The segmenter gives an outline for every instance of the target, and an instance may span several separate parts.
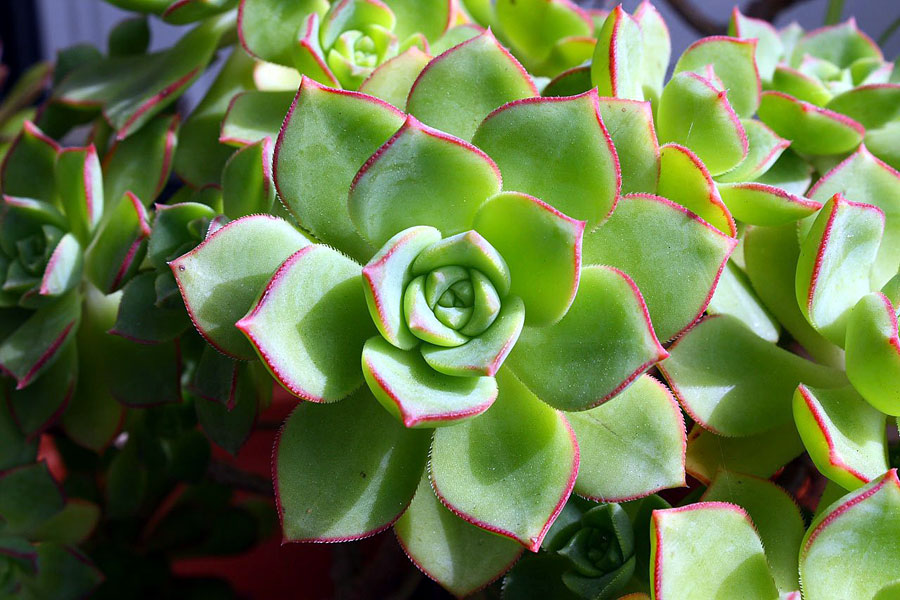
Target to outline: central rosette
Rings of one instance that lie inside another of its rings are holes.
[[[368,340],[363,352],[363,369],[370,386],[384,405],[411,426],[418,424],[433,426],[440,423],[407,413],[410,403],[405,401],[410,384],[426,383],[428,388],[441,390],[441,400],[458,404],[463,414],[467,411],[479,412],[496,397],[496,385],[493,378],[520,335],[525,317],[524,304],[518,296],[510,294],[511,279],[509,266],[497,250],[477,231],[469,231],[442,239],[439,231],[432,227],[412,227],[397,234],[372,258],[363,270],[368,308],[382,336]]]

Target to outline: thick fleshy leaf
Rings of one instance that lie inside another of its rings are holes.
[[[285,120],[275,148],[274,171],[278,195],[301,225],[323,242],[333,245],[357,260],[367,261],[375,250],[359,236],[347,211],[347,192],[356,174],[372,154],[397,131],[403,122],[403,114],[382,101],[362,94],[325,88],[308,79],[304,79]]]
[[[660,170],[659,161],[660,152],[653,123],[653,116],[650,103],[616,98],[601,98],[598,102],[600,113],[614,145],[621,175],[621,195],[643,192],[655,193]],[[648,2],[640,6],[649,6]]]
[[[299,28],[303,25],[309,14],[314,12],[323,15],[328,9],[328,0],[241,0],[238,18],[238,28],[241,44],[252,55],[266,61],[292,66],[291,53]]]
[[[522,330],[526,316],[525,307],[520,298],[508,295],[503,301],[500,311],[493,323],[483,332],[472,338],[462,345],[450,348],[426,344],[422,345],[421,352],[426,362],[435,370],[445,374],[460,377],[470,377],[480,375],[492,376],[497,372],[514,346]]]
[[[237,4],[237,0],[174,0],[165,10],[161,16],[164,21],[176,25],[180,25],[192,23],[200,20],[208,18],[232,8]]]
[[[237,146],[242,146],[254,143],[267,137],[275,139],[292,104],[295,93],[288,91],[272,91],[250,90],[236,95],[230,103],[221,124],[221,129],[218,140],[222,143]]]
[[[889,84],[885,83],[860,86],[836,96],[827,103],[827,109],[846,115],[862,125],[867,129],[874,129],[880,127],[897,118],[900,113],[900,84]]]
[[[474,226],[505,259],[510,271],[511,284],[510,293],[519,296],[526,304],[525,320],[530,325],[539,326],[555,323],[565,315],[576,295],[581,269],[581,246],[585,223],[567,216],[553,207],[531,196],[515,192],[504,192],[492,198],[483,205],[475,217]],[[516,223],[516,228],[510,228],[509,223]]]
[[[714,182],[702,161],[688,148],[673,143],[660,147],[660,167],[657,194],[683,206],[727,235],[736,236],[737,231],[734,220],[722,200]]]
[[[55,196],[55,167],[60,148],[59,144],[45,134],[30,121],[25,121],[22,130],[7,151],[0,168],[2,175],[2,190],[4,194],[29,198],[52,202]]]
[[[72,231],[81,243],[86,245],[93,230],[99,222],[104,208],[103,178],[97,152],[93,145],[83,148],[71,148],[61,151],[56,166],[56,177],[60,184],[59,189],[60,198]]]
[[[651,532],[651,582],[656,600],[696,600],[718,597],[776,598],[778,593],[765,556],[762,543],[753,523],[745,510],[733,504],[722,502],[701,502],[677,508],[653,511]]]
[[[711,36],[696,41],[685,50],[674,67],[674,73],[690,71],[703,75],[708,65],[712,65],[716,75],[722,82],[727,93],[728,100],[736,113],[742,117],[749,117],[755,113],[760,101],[761,84],[755,58],[758,41],[741,39],[724,36]]]
[[[84,270],[87,278],[104,293],[109,294],[117,290],[128,281],[137,270],[146,252],[146,241],[151,232],[148,222],[147,212],[139,198],[130,192],[126,192],[109,213],[109,217],[101,224],[93,240],[86,250]]]
[[[843,347],[848,313],[863,296],[870,291],[870,269],[876,257],[884,229],[885,221],[884,213],[875,206],[847,201],[837,193],[820,211],[808,235],[801,245],[796,278],[796,295],[801,311],[813,327],[834,343]]]
[[[42,307],[34,312],[0,343],[0,371],[14,378],[17,382],[16,389],[24,388],[33,382],[37,376],[50,366],[62,355],[61,350],[73,339],[81,317],[81,296],[76,289],[50,304]]]
[[[805,529],[805,525],[799,509],[793,498],[782,488],[771,482],[757,477],[724,471],[719,473],[704,493],[700,500],[728,502],[738,505],[747,511],[759,533],[775,583],[783,593],[798,589],[798,556]]]
[[[817,389],[800,384],[794,395],[793,408],[796,424],[807,451],[821,473],[848,490],[853,490],[879,476],[888,469],[887,454],[887,442],[885,436],[886,416],[867,403],[851,386],[835,389]]]
[[[48,261],[42,277],[39,292],[41,296],[60,296],[77,286],[81,281],[83,265],[83,247],[72,233],[68,233],[61,238],[54,249]]]
[[[812,179],[812,167],[790,149],[786,149],[770,168],[756,179],[756,183],[769,185],[780,188],[784,191],[796,195],[804,195]]]
[[[597,33],[597,42],[591,68],[591,78],[601,96],[639,100],[643,100],[642,71],[643,40],[640,25],[618,5],[611,13]]]
[[[744,160],[748,153],[748,140],[743,126],[726,98],[726,93],[718,89],[707,79],[695,73],[685,72],[674,75],[663,91],[658,108],[658,132],[661,143],[674,142],[688,147],[701,159],[712,174],[717,175],[733,168]]]
[[[745,233],[744,244],[745,269],[753,287],[765,305],[792,336],[803,346],[806,351],[820,363],[839,367],[843,367],[843,354],[840,348],[831,343],[813,328],[800,311],[794,291],[797,261],[800,252],[796,225],[792,223],[777,227],[752,227]]]
[[[257,356],[250,344],[234,325],[252,306],[263,287],[281,263],[296,251],[309,246],[309,241],[287,222],[268,215],[253,215],[232,222],[215,232],[193,250],[169,263],[177,281],[187,309],[196,328],[208,342],[222,352],[232,357],[249,360]]]
[[[416,350],[401,350],[391,345],[379,335],[367,341],[362,353],[363,373],[370,389],[381,404],[406,427],[432,427],[455,424],[482,413],[489,408],[497,397],[497,385],[492,377],[458,377],[441,373],[433,369]]]
[[[20,430],[30,438],[43,431],[57,420],[65,409],[74,391],[78,368],[78,358],[75,344],[69,343],[61,350],[59,357],[47,371],[32,384],[23,389],[14,390],[13,382],[8,380],[1,384],[0,399],[9,403],[9,408]]]
[[[879,59],[883,59],[882,53],[877,44],[857,28],[855,20],[851,18],[847,21],[838,25],[825,27],[809,32],[796,42],[792,54],[791,63],[796,65],[807,54],[826,60],[841,68],[847,67],[856,60],[869,57]]]
[[[895,517],[900,509],[900,482],[895,468],[876,480],[843,497],[814,519],[804,538],[800,554],[800,576],[805,599],[822,600],[838,597],[871,597],[883,587],[897,578],[896,566],[900,561],[900,521]]]
[[[104,576],[88,557],[76,548],[53,542],[36,545],[37,563],[36,574],[22,579],[21,597],[30,598],[51,598],[63,600],[74,600],[91,596],[93,591],[103,581]]]
[[[642,42],[642,56],[641,65],[644,96],[658,98],[662,90],[671,54],[671,41],[668,28],[662,16],[649,0],[643,0],[634,11],[634,19],[640,27]]]
[[[271,170],[273,151],[272,137],[265,137],[260,141],[239,150],[228,160],[222,174],[222,198],[224,215],[234,219],[254,214],[271,212],[276,195]]]
[[[585,410],[599,405],[614,397],[645,371],[667,355],[654,334],[643,298],[631,278],[615,268],[597,266],[583,268],[577,295],[567,314],[560,322],[548,327],[526,327],[506,363],[516,376],[545,402],[562,410]]]
[[[804,452],[804,446],[792,421],[760,434],[743,437],[723,437],[712,433],[698,425],[694,426],[688,437],[688,445],[686,457],[686,471],[692,476],[707,485],[720,470],[724,470],[753,475],[762,478],[769,478],[790,461]]]
[[[412,263],[423,250],[441,240],[441,233],[432,227],[411,227],[399,233],[386,243],[383,247],[369,262],[362,271],[366,301],[373,320],[384,338],[396,347],[403,349],[411,349],[421,341],[409,331],[404,314],[403,303],[403,293],[412,278],[410,270]]]
[[[446,238],[426,249],[417,256],[411,268],[413,275],[427,275],[430,271],[447,266],[453,266],[470,268],[479,272],[489,280],[501,298],[506,296],[510,289],[510,275],[508,266],[502,256],[477,231],[470,231]]]
[[[350,216],[360,234],[375,246],[381,246],[397,233],[411,226],[430,225],[439,228],[445,237],[465,231],[471,227],[475,215],[486,199],[500,191],[501,179],[498,167],[485,153],[464,141],[426,126],[410,115],[398,132],[373,154],[372,158],[359,170],[350,187],[348,202]]]
[[[525,57],[526,65],[533,66],[543,61],[550,53],[557,41],[563,38],[577,36],[590,36],[594,30],[588,14],[574,3],[567,0],[523,0],[500,0],[495,4],[496,23],[511,47]]]
[[[314,12],[308,15],[299,29],[296,41],[292,49],[293,67],[305,76],[325,85],[340,87],[340,84],[332,70],[328,65],[325,58],[325,54],[320,41],[320,15]]]
[[[394,530],[404,551],[420,570],[455,595],[462,597],[484,587],[507,571],[524,551],[520,544],[483,530],[459,518],[441,504],[432,490],[427,475],[423,475],[410,506],[394,525]]]
[[[864,139],[864,144],[871,153],[879,159],[889,165],[895,170],[900,168],[900,147],[894,142],[900,135],[900,120],[889,123],[881,128],[867,131],[866,135]]]
[[[787,94],[801,101],[805,101],[817,106],[824,106],[834,95],[819,78],[796,69],[792,68],[785,64],[779,64],[774,71],[771,86],[773,90]]]
[[[45,520],[51,517],[63,508],[64,500],[61,489],[51,474],[46,461],[41,462],[13,469],[0,473],[0,516],[4,524],[4,534],[19,535],[27,535]]]
[[[4,471],[36,461],[39,439],[27,439],[17,425],[11,413],[7,402],[0,402],[0,468]]]
[[[157,344],[173,340],[190,327],[190,322],[182,306],[164,307],[157,306],[155,289],[157,273],[151,271],[137,274],[124,288],[115,324],[109,333],[143,344]]]
[[[123,195],[129,190],[148,207],[160,194],[168,181],[172,166],[172,159],[177,143],[180,120],[177,115],[162,115],[153,119],[134,134],[113,144],[104,156],[103,163],[103,194],[106,211],[111,210]]]
[[[846,116],[796,99],[784,93],[775,91],[763,92],[759,110],[759,118],[780,136],[792,141],[792,148],[800,152],[818,155],[836,154],[850,151],[859,145],[865,133],[863,126]]]
[[[437,40],[453,22],[455,6],[450,0],[384,0],[385,4],[389,7],[396,17],[395,33],[401,40],[420,32],[430,41]]]
[[[747,183],[722,183],[717,186],[722,199],[737,220],[751,225],[776,226],[795,222],[816,212],[822,207],[821,203],[788,192],[779,187],[753,182]]]
[[[100,517],[100,507],[95,503],[79,498],[71,498],[66,501],[62,510],[46,521],[33,532],[32,537],[43,542],[56,542],[72,544],[78,544],[84,542],[95,529]]]
[[[707,318],[692,328],[669,348],[671,355],[659,367],[679,401],[689,415],[706,429],[724,436],[747,436],[762,433],[792,420],[791,398],[798,383],[802,382],[821,387],[835,387],[847,384],[843,373],[808,361],[758,337],[741,322],[729,316],[715,316]]]
[[[661,490],[685,485],[684,461],[686,448],[686,433],[680,408],[668,390],[658,381],[644,374],[613,400],[587,411],[567,414],[578,441],[581,454],[581,463],[574,491],[581,496],[601,502],[620,502],[642,497]]]
[[[445,506],[465,520],[484,529],[518,541],[527,548],[536,552],[554,519],[562,508],[572,489],[578,469],[579,453],[574,434],[562,414],[545,405],[508,370],[502,369],[497,376],[499,395],[493,406],[480,417],[453,427],[439,429],[435,432],[431,453],[430,470],[432,485],[438,497]]]
[[[397,519],[411,501],[424,469],[431,432],[407,429],[388,414],[364,387],[339,404],[327,406],[306,402],[300,403],[284,425],[274,452],[273,465],[276,495],[285,541],[341,542],[367,537],[387,528]]]
[[[865,147],[861,146],[858,150],[823,176],[809,191],[808,195],[811,199],[824,203],[836,193],[840,193],[848,200],[852,202],[871,204],[880,208],[885,214],[885,233],[878,251],[878,255],[872,267],[871,289],[879,289],[897,273],[897,266],[900,262],[900,173],[890,167],[872,155]]]
[[[892,415],[900,415],[900,334],[898,334],[897,303],[892,303],[885,293],[873,293],[863,297],[853,309],[848,319],[846,337],[846,368],[848,377],[853,385],[870,404],[882,412]]]
[[[195,202],[181,202],[172,204],[156,205],[155,217],[147,249],[147,259],[155,269],[165,269],[167,261],[175,259],[185,250],[185,246],[192,247],[203,238],[207,224],[216,217],[216,212],[209,206]]]
[[[311,245],[298,250],[279,267],[250,311],[235,325],[248,338],[261,359],[279,383],[298,397],[315,402],[332,402],[344,398],[361,384],[363,379],[358,357],[366,340],[376,333],[367,309],[362,287],[359,281],[361,266],[332,249],[322,245]]]
[[[157,53],[110,57],[77,70],[65,79],[55,90],[54,97],[57,102],[74,107],[101,107],[106,119],[117,132],[117,138],[122,139],[137,131],[141,126],[178,99],[181,95],[200,75],[212,58],[222,36],[234,26],[234,13],[227,13],[209,19],[186,34],[172,47]]]
[[[657,335],[664,341],[675,337],[700,317],[708,304],[726,262],[737,242],[684,208],[657,196],[637,194],[621,198],[616,210],[608,221],[584,237],[584,264],[605,264],[619,268],[633,278],[645,300]]]
[[[258,361],[248,363],[233,363],[232,375],[228,380],[227,390],[212,390],[205,386],[195,392],[222,394],[227,396],[213,398],[197,397],[193,400],[199,424],[210,440],[231,454],[236,455],[251,433],[256,422],[259,411],[270,402],[272,391],[271,379]],[[215,350],[209,347],[208,352],[221,357]],[[204,350],[204,359],[208,351]],[[195,379],[195,385],[200,383]]]
[[[105,382],[111,396],[123,405],[140,408],[181,402],[181,354],[178,340],[171,341],[153,345],[139,344],[119,336],[111,336],[104,348],[108,357],[104,367],[110,371]]]
[[[761,79],[765,81],[771,80],[775,68],[783,53],[783,44],[775,28],[767,21],[746,16],[741,13],[737,6],[735,6],[730,17],[728,34],[743,39],[758,39],[755,49],[755,58]]]
[[[481,121],[496,108],[508,102],[539,95],[531,78],[489,30],[454,47],[432,60],[419,75],[412,87],[407,102],[407,111],[426,124],[465,140],[470,140]],[[480,81],[490,81],[491,85],[480,85]]]
[[[597,92],[593,90],[579,96],[564,98],[531,98],[507,104],[488,115],[475,132],[473,143],[495,160],[501,171],[505,189],[532,194],[570,217],[586,221],[589,228],[596,226],[613,210],[621,185],[616,150],[601,117]]]
[[[542,96],[547,97],[556,97],[573,96],[587,92],[592,88],[590,65],[581,65],[564,71],[550,81],[546,85],[542,90]]]
[[[770,169],[790,143],[778,136],[762,122],[751,119],[742,119],[742,124],[747,135],[749,148],[747,156],[743,161],[731,170],[718,176],[716,181],[725,182],[740,182],[753,181]]]
[[[757,335],[770,342],[777,343],[779,339],[780,326],[755,293],[747,277],[731,259],[723,271],[712,298],[707,308],[707,312],[712,315],[725,314],[730,315],[741,321]]]
[[[359,91],[379,98],[402,110],[406,105],[406,101],[413,84],[420,73],[433,57],[414,46],[399,55],[385,62],[375,69],[371,74],[359,87]]]

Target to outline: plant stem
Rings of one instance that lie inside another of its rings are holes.
[[[900,26],[900,17],[897,17],[885,30],[878,39],[878,45],[884,46],[893,34]]]
[[[844,0],[829,0],[826,12],[825,21],[825,25],[833,25],[840,22],[843,10]]]

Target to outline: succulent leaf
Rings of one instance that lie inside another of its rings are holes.
[[[69,343],[61,350],[59,357],[48,370],[31,385],[16,391],[12,381],[5,381],[0,390],[0,397],[8,402],[9,409],[19,428],[28,438],[32,438],[54,424],[65,409],[73,393],[78,369],[78,358],[75,344]]]
[[[852,19],[834,26],[828,26],[809,32],[797,41],[791,54],[791,63],[797,65],[806,54],[825,60],[841,68],[849,67],[854,61],[864,58],[870,57],[883,60],[883,55],[877,44],[857,28],[856,21]]]
[[[871,405],[882,412],[895,416],[900,414],[900,334],[898,334],[897,307],[900,302],[892,302],[885,293],[873,293],[863,297],[853,309],[848,320],[846,336],[846,368],[848,377],[853,385]]]
[[[763,93],[759,109],[759,118],[780,136],[791,141],[793,148],[797,151],[816,155],[835,154],[851,151],[859,145],[865,133],[864,127],[849,117],[794,98],[781,92],[769,91]]]
[[[148,216],[146,210],[138,197],[127,191],[109,213],[109,217],[101,224],[92,242],[85,251],[84,268],[86,277],[104,293],[109,294],[121,288],[136,272],[146,253],[147,239],[151,232],[147,222]]]
[[[310,242],[287,222],[268,215],[252,215],[232,222],[215,232],[196,248],[169,263],[177,281],[189,314],[196,328],[206,340],[220,351],[232,357],[247,360],[255,358],[256,353],[235,324],[253,305],[259,292],[281,263],[298,250],[309,246]]]
[[[488,115],[475,132],[472,142],[487,153],[499,166],[503,179],[504,188],[533,195],[572,218],[586,221],[589,228],[596,226],[613,211],[621,185],[619,163],[615,148],[601,117],[599,101],[595,90],[577,96],[565,98],[530,98],[506,104]]]
[[[150,121],[134,134],[123,140],[116,141],[105,154],[103,160],[103,195],[106,211],[112,210],[124,194],[129,191],[142,201],[144,206],[148,206],[159,196],[167,182],[172,168],[172,160],[177,144],[180,120],[177,115],[160,115]]]
[[[654,332],[641,295],[631,278],[615,268],[596,266],[583,268],[577,295],[565,317],[554,325],[543,327],[526,326],[506,363],[520,380],[542,400],[558,409],[572,411],[586,410],[610,400],[656,363],[667,356]]]
[[[56,179],[59,184],[59,192],[61,203],[65,211],[71,231],[76,235],[79,242],[85,245],[89,242],[91,234],[99,222],[104,209],[103,178],[96,149],[91,145],[84,148],[65,149],[60,152],[56,165]]]
[[[641,29],[635,19],[628,15],[621,6],[616,6],[597,33],[597,43],[591,67],[591,79],[601,96],[638,100],[643,100],[642,76],[643,42]]]
[[[230,218],[235,219],[253,214],[271,212],[276,195],[271,170],[273,151],[272,138],[266,137],[259,141],[235,152],[225,165],[222,175],[222,198],[224,214]]]
[[[181,303],[174,307],[157,307],[155,289],[157,273],[152,271],[138,273],[124,287],[115,323],[109,333],[143,344],[156,344],[174,340],[190,327],[190,322]]]
[[[660,152],[653,121],[653,116],[650,103],[616,98],[598,98],[599,111],[607,128],[618,158],[619,169],[621,174],[621,195],[640,193],[655,193],[660,169],[659,161]]]
[[[502,369],[497,375],[499,394],[492,407],[480,417],[455,426],[435,430],[430,465],[431,482],[437,496],[446,507],[465,520],[484,529],[515,540],[534,552],[538,550],[545,535],[569,496],[578,470],[579,453],[573,432],[562,414],[545,405],[507,369]]]
[[[277,139],[284,117],[289,111],[296,93],[289,91],[272,91],[250,90],[239,93],[233,97],[221,122],[221,128],[218,139],[221,143],[236,146],[243,146],[255,143],[267,137]]]
[[[755,113],[760,101],[761,86],[760,77],[757,67],[755,57],[758,40],[745,40],[724,36],[713,36],[700,39],[689,46],[681,56],[673,69],[675,74],[686,71],[694,72],[703,75],[707,65],[711,65],[727,92],[728,101],[739,116],[748,118]]]
[[[736,219],[746,224],[765,226],[777,226],[795,222],[813,214],[823,207],[819,202],[787,192],[779,187],[753,182],[747,183],[722,183],[717,186],[722,199]]]
[[[716,185],[702,161],[689,148],[669,142],[660,148],[660,167],[657,194],[683,206],[725,234],[733,237],[737,235],[735,223],[727,207],[723,202]]]
[[[784,46],[775,28],[767,21],[746,16],[741,13],[738,7],[734,7],[729,23],[728,34],[741,39],[750,39],[754,38],[758,40],[755,49],[755,59],[761,79],[767,82],[771,80],[777,64],[783,55]]]
[[[619,502],[642,497],[660,490],[685,485],[684,461],[686,445],[686,433],[680,409],[669,391],[659,382],[648,375],[642,375],[612,401],[586,411],[566,414],[578,440],[581,456],[581,462],[574,490],[580,496],[603,502]]]
[[[900,84],[882,84],[863,85],[835,96],[826,105],[826,109],[846,115],[868,129],[875,129],[897,119],[900,114]]]
[[[641,31],[642,45],[642,56],[641,65],[644,96],[648,98],[658,98],[661,93],[671,54],[671,42],[668,28],[662,16],[649,0],[642,0],[634,12],[633,16]]]
[[[238,18],[238,30],[241,43],[245,50],[253,56],[266,61],[292,66],[291,52],[297,33],[310,13],[325,14],[329,5],[327,0],[302,0],[298,2],[291,0],[241,0]]]
[[[758,297],[747,277],[733,261],[730,259],[723,271],[712,298],[707,308],[707,313],[711,315],[725,314],[733,316],[742,322],[761,338],[773,343],[777,343],[780,336],[780,324],[770,313]]]
[[[411,500],[424,470],[430,432],[408,429],[388,415],[364,385],[347,399],[334,405],[324,406],[308,402],[300,403],[285,423],[274,452],[273,467],[278,505],[285,541],[348,541],[365,537],[386,529],[404,512]]]
[[[54,201],[56,191],[55,180],[55,167],[60,147],[55,141],[46,135],[30,121],[25,121],[22,130],[7,151],[0,168],[2,176],[2,190],[4,194],[29,198],[50,202]]]
[[[263,362],[279,383],[296,396],[312,402],[333,402],[342,399],[359,387],[363,379],[359,363],[346,358],[360,355],[366,340],[376,332],[369,316],[359,279],[361,266],[330,248],[316,244],[303,247],[281,264],[247,314],[236,323],[236,327],[246,336]]]
[[[9,470],[0,474],[0,515],[4,522],[4,533],[14,535],[27,535],[43,522],[63,509],[64,499],[61,489],[51,474],[46,461],[41,461],[33,464]]]
[[[405,108],[408,95],[417,77],[433,57],[415,46],[379,65],[359,87],[359,91],[368,94],[385,101],[401,110]]]

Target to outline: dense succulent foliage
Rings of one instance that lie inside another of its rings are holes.
[[[97,594],[121,594],[129,568],[153,560],[135,588],[163,595],[182,583],[166,574],[168,560],[188,554],[233,552],[266,533],[266,503],[236,502],[211,468],[209,442],[237,454],[277,387],[297,399],[273,449],[273,486],[284,542],[349,542],[390,529],[418,569],[460,597],[501,579],[505,598],[800,598],[891,598],[900,586],[900,489],[895,418],[900,414],[900,136],[899,72],[853,21],[807,33],[792,25],[781,32],[734,9],[727,35],[700,38],[672,62],[667,25],[647,0],[634,11],[586,12],[566,0],[176,0],[116,0],[112,3],[188,28],[174,47],[149,54],[147,16],[125,21],[112,32],[107,51],[79,46],[25,75],[0,108],[3,201],[0,224],[0,596],[78,598],[107,577]],[[182,120],[178,99],[219,54],[228,55],[204,97]],[[39,438],[47,441],[62,469],[37,460]],[[28,107],[52,79],[51,91],[37,110]]]

